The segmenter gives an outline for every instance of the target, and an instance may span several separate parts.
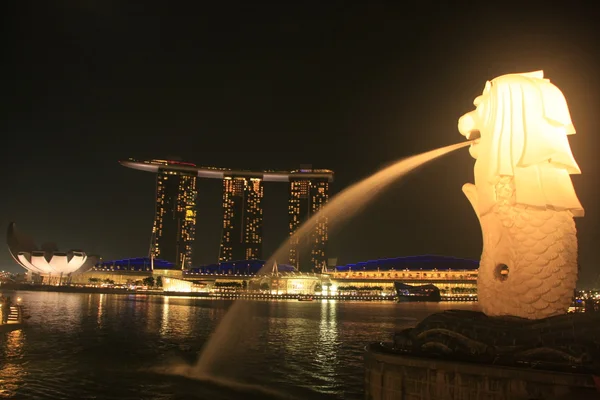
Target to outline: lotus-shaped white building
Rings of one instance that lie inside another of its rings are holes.
[[[9,224],[7,234],[7,243],[9,251],[16,262],[31,273],[46,276],[60,276],[86,272],[97,263],[99,257],[93,256],[88,256],[85,252],[77,250],[70,250],[66,252],[59,252],[55,244],[49,243],[42,245],[40,249],[35,245],[34,241],[28,236],[16,231],[16,224],[13,222]]]

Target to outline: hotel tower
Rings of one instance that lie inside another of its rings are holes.
[[[259,178],[228,176],[223,179],[223,227],[219,258],[219,262],[262,259],[262,237],[263,215],[262,203],[263,193],[263,181]]]
[[[197,194],[196,183],[197,179],[196,175],[189,171],[169,168],[169,164],[165,164],[157,170],[155,212],[150,253],[155,258],[172,262],[181,269],[186,269],[192,267],[192,246],[195,238],[196,216],[196,200]]]
[[[221,179],[223,183],[223,198],[222,209],[223,215],[219,262],[263,259],[263,212],[262,203],[264,182],[285,182],[289,184],[289,206],[288,210],[290,242],[289,262],[301,271],[320,270],[326,261],[327,229],[327,219],[323,217],[317,221],[315,228],[301,243],[292,236],[302,223],[320,210],[329,200],[329,185],[333,180],[333,172],[329,170],[318,170],[307,168],[291,171],[262,171],[258,172],[209,167],[200,167],[189,163],[161,160],[141,161],[131,160],[120,162],[124,167],[156,173],[156,203],[150,253],[153,257],[174,263],[177,268],[187,269],[193,266],[193,244],[195,236],[197,185],[197,178]],[[289,260],[277,260],[282,264]]]
[[[297,171],[291,171],[289,180],[290,184],[288,213],[289,217],[289,224],[290,246],[289,261],[297,270],[307,272],[315,272],[320,271],[327,261],[326,250],[328,239],[328,223],[326,215],[318,217],[314,228],[309,234],[302,238],[297,238],[293,235],[301,225],[319,211],[329,201],[329,186],[332,176],[315,176],[314,172],[324,172],[320,170],[315,171],[310,168],[304,168]]]

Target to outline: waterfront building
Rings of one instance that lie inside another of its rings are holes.
[[[171,278],[180,279],[188,270],[181,270],[180,266],[167,260],[157,259],[150,257],[137,257],[133,258],[106,261],[102,260],[94,265],[90,270],[72,280],[73,283],[82,284],[88,284],[90,280],[100,282],[110,282],[117,285],[122,285],[138,283],[151,276],[165,278]]]
[[[0,284],[5,283],[10,283],[15,282],[15,274],[5,271],[0,271]]]
[[[298,271],[320,271],[327,262],[326,250],[328,239],[328,222],[326,216],[318,216],[314,227],[309,234],[300,238],[293,235],[303,223],[317,213],[329,201],[329,185],[332,180],[332,171],[326,170],[314,170],[310,168],[304,168],[293,172],[290,175],[289,207],[288,205],[290,242],[289,259],[290,264],[295,266]],[[306,175],[316,173],[326,174],[322,176],[314,176]]]
[[[21,232],[17,231],[15,222],[11,222],[8,226],[7,233],[7,243],[9,251],[15,262],[28,271],[28,279],[37,283],[52,284],[57,284],[68,283],[71,277],[85,272],[92,268],[94,264],[98,261],[98,257],[93,255],[89,255],[83,251],[77,250],[59,251],[55,243],[44,243],[39,248],[31,237]]]
[[[277,295],[314,294],[321,281],[321,275],[313,273],[298,273],[293,265],[275,263],[265,268],[265,260],[244,260],[240,261],[213,264],[191,269],[184,274],[183,279],[193,281],[200,287],[204,287],[208,291],[222,292],[227,291],[242,291],[259,292]]]
[[[151,256],[171,262],[177,265],[182,269],[192,267],[192,248],[195,236],[196,222],[196,199],[197,195],[196,182],[196,175],[188,169],[181,169],[182,163],[170,161],[154,160],[158,167],[156,181],[156,196],[154,221],[152,231],[152,240],[150,252]],[[194,166],[186,163],[185,166]]]
[[[196,213],[197,178],[221,179],[223,183],[223,225],[219,257],[220,262],[262,258],[263,227],[263,214],[262,203],[264,182],[285,182],[289,184],[290,192],[289,214],[290,222],[290,235],[297,230],[300,224],[315,213],[328,201],[330,184],[333,180],[333,172],[329,170],[307,168],[294,171],[251,171],[209,167],[200,167],[190,163],[162,160],[138,161],[132,159],[120,162],[123,166],[157,174],[156,207],[150,253],[154,257],[172,262],[183,269],[188,269],[193,265],[192,250],[195,233]],[[298,249],[302,247],[302,243],[293,243],[294,254],[290,254],[293,264],[299,270],[311,271],[321,268],[326,261],[327,227],[327,218],[318,221],[314,230],[307,239],[308,257],[300,259]]]
[[[234,287],[238,290],[267,291],[277,294],[301,293],[306,294],[319,294],[331,296],[346,296],[372,294],[394,295],[394,281],[410,285],[432,284],[439,288],[443,297],[456,297],[475,296],[477,291],[478,261],[444,256],[424,255],[373,260],[328,268],[319,273],[305,273],[297,271],[293,265],[285,264],[276,264],[265,266],[265,260],[241,260],[211,264],[182,270],[175,264],[161,259],[137,258],[99,262],[89,271],[77,277],[73,282],[87,283],[90,277],[103,281],[108,279],[117,283],[124,283],[154,275],[193,282],[197,290],[205,291],[222,290],[228,287]]]
[[[411,285],[417,285],[432,284],[439,288],[442,296],[452,296],[477,295],[477,278],[479,261],[451,257],[432,255],[425,255],[374,260],[339,266],[327,270],[327,274],[334,284],[333,291],[338,292],[354,292],[368,289],[373,286],[381,287],[383,291],[389,292],[393,291],[394,282],[399,282]]]
[[[262,207],[263,189],[263,182],[261,178],[228,176],[223,179],[223,228],[220,249],[219,262],[225,262],[237,260],[256,260],[262,258],[262,245],[263,211]]]

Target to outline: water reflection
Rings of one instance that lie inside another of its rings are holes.
[[[21,356],[24,342],[24,335],[22,330],[16,330],[6,334],[3,340],[5,342],[5,346],[3,346],[4,352],[4,358],[9,359]]]
[[[100,329],[102,326],[102,319],[104,308],[104,302],[105,294],[100,294],[97,311],[97,324]]]
[[[326,345],[331,345],[335,343],[337,339],[337,307],[336,300],[322,300],[321,305],[321,316],[319,328],[319,337],[321,344]]]
[[[164,337],[168,334],[169,318],[169,297],[165,296],[163,299],[162,316],[161,320],[160,335]]]
[[[224,307],[226,303],[232,303],[225,300],[215,300],[210,302],[214,304],[214,306],[210,305],[205,309],[210,320],[214,322],[218,322],[221,318],[225,314],[226,310]]]
[[[26,377],[26,372],[23,366],[23,362],[22,358],[24,349],[25,337],[22,330],[19,330],[0,335],[0,343],[2,343],[2,361],[0,364],[0,397],[7,398],[13,398],[17,389],[22,385]]]
[[[150,296],[21,292],[21,296],[32,316],[23,330],[0,335],[0,398],[80,398],[165,400],[174,398],[211,400],[249,398],[242,393],[227,391],[232,388],[207,387],[206,383],[148,372],[154,368],[179,362],[189,365],[194,363],[200,350],[231,302],[189,298]],[[249,331],[243,323],[237,329],[243,351],[236,351],[233,358],[226,359],[224,377],[233,377],[238,382],[256,384],[294,395],[303,399],[333,398],[354,399],[363,398],[363,351],[366,344],[375,340],[383,340],[402,325],[441,309],[417,304],[380,304],[339,302],[251,301],[249,308],[249,321],[257,327]]]
[[[92,294],[89,294],[87,297],[87,316],[91,316],[92,304]]]
[[[85,310],[85,303],[81,294],[76,294],[45,292],[36,293],[28,292],[18,293],[24,303],[30,310],[35,309],[31,314],[31,318],[28,322],[44,329],[48,331],[70,333],[76,332],[81,326]],[[56,320],[53,316],[60,315],[62,319]]]
[[[197,299],[191,298],[184,298],[163,296],[162,300],[161,315],[159,333],[161,337],[182,338],[194,337],[195,323],[203,317],[206,313],[206,307],[202,307],[203,303],[198,304]]]
[[[322,300],[319,329],[319,340],[315,350],[315,362],[318,366],[318,370],[322,371],[321,376],[324,382],[319,391],[329,392],[332,386],[335,386],[336,374],[336,368],[338,365],[338,360],[337,355],[339,350],[338,335],[337,312],[337,305],[335,300]]]

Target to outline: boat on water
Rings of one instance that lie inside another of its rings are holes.
[[[398,302],[441,302],[441,297],[440,290],[434,285],[430,284],[417,286],[413,286],[398,282],[394,282],[394,286],[398,297]]]
[[[298,301],[313,301],[314,299],[314,297],[310,295],[299,295],[298,297]]]

